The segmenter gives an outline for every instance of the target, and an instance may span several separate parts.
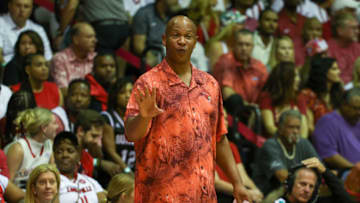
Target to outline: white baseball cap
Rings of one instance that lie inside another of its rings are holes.
[[[351,8],[355,9],[359,8],[360,4],[360,2],[358,2],[355,0],[335,0],[332,5],[331,7],[332,13],[334,13],[342,9],[347,8]]]

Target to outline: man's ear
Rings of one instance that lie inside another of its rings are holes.
[[[82,126],[79,126],[76,131],[76,136],[79,138],[83,137],[85,133],[84,128],[83,130]]]
[[[163,34],[162,37],[162,45],[166,47],[166,34]]]

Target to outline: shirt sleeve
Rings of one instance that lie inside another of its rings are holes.
[[[265,174],[268,178],[269,179],[274,175],[276,171],[283,169],[287,169],[286,165],[281,157],[282,157],[281,150],[280,146],[275,146],[276,141],[275,140],[271,140],[271,142],[272,143],[268,142],[264,144],[260,158],[263,163],[261,164],[261,168],[266,171]]]
[[[147,35],[148,29],[148,23],[147,21],[149,20],[147,16],[146,17],[147,12],[143,12],[145,11],[143,9],[139,9],[136,13],[133,19],[133,24],[132,28],[134,36],[135,35]]]
[[[0,186],[3,192],[5,192],[6,189],[8,185],[9,179],[7,177],[0,174]]]
[[[66,70],[65,71],[66,66],[64,57],[61,55],[55,55],[52,60],[52,69],[51,73],[53,77],[55,82],[58,86],[59,88],[63,88],[68,86],[67,75],[68,74]]]
[[[216,141],[219,142],[226,133],[227,135],[227,128],[225,122],[224,112],[223,107],[223,103],[221,93],[220,87],[218,87],[219,91],[219,108],[218,119],[218,123],[216,137]]]
[[[337,123],[333,123],[326,115],[326,117],[322,117],[317,123],[313,134],[314,144],[315,148],[319,155],[322,159],[330,157],[334,155],[338,154],[337,141],[336,137],[336,133],[338,133],[334,127]]]
[[[272,110],[272,100],[270,96],[267,92],[262,92],[259,97],[259,105],[260,109],[265,109]]]
[[[94,179],[90,177],[87,177],[89,181],[92,185],[94,187],[94,191],[97,193],[102,192],[104,192],[104,190],[100,184]]]

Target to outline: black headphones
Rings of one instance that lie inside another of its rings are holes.
[[[288,177],[284,183],[286,188],[286,193],[290,194],[292,191],[295,181],[296,177],[296,173],[299,169],[306,168],[306,166],[305,165],[301,163],[302,164],[297,164],[290,168]],[[318,191],[322,181],[322,177],[318,170],[313,168],[309,168],[312,170],[316,173],[317,179],[317,181],[312,195],[309,201],[309,203],[314,203],[317,201],[318,197]]]

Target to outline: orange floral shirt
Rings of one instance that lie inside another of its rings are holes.
[[[165,60],[160,64],[140,77],[136,83],[128,104],[125,119],[138,115],[139,109],[134,95],[138,90],[143,91],[145,86],[150,89],[157,88],[157,105],[165,112],[152,119],[145,137],[135,143],[136,158],[135,203],[160,202],[202,202],[206,203],[217,202],[214,182],[216,147],[216,142],[221,140],[222,136],[227,133],[224,118],[220,87],[214,78],[192,66],[192,77],[189,87],[178,77]]]

